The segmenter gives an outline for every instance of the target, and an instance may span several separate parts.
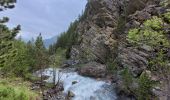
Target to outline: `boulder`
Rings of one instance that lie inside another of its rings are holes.
[[[102,64],[95,62],[91,62],[89,63],[88,63],[84,65],[80,68],[78,70],[79,74],[83,75],[84,76],[95,77],[96,78],[105,77],[106,73],[106,66]]]
[[[68,93],[68,97],[74,97],[75,95],[73,92],[69,90]]]
[[[62,67],[65,68],[76,65],[78,62],[77,60],[67,60],[63,63]]]
[[[72,84],[73,85],[79,83],[77,81],[73,81]]]

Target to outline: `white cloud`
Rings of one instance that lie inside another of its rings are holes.
[[[85,8],[86,0],[18,0],[17,4],[15,9],[11,10],[9,10],[0,13],[0,16],[8,16],[10,17],[10,21],[8,25],[12,27],[18,24],[21,24],[22,28],[22,32],[21,34],[23,38],[32,39],[30,38],[35,37],[41,32],[44,38],[49,38],[54,36],[66,30],[71,22],[75,20],[80,13],[81,15],[82,10]]]

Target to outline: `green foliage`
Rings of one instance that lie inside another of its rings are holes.
[[[13,40],[16,35],[19,31],[20,29],[20,25],[19,25],[16,27],[12,29],[10,29],[4,24],[6,23],[10,20],[6,17],[2,17],[4,18],[0,19],[0,67],[4,67],[7,62],[8,61],[10,61],[8,60],[16,55],[16,51],[13,47]],[[1,11],[8,8],[13,8],[14,6],[14,2],[15,4],[16,0],[1,0],[0,3],[0,11]]]
[[[87,59],[85,60],[92,61],[94,59],[94,55],[91,50],[90,48],[85,48],[83,51],[82,56],[81,54],[82,59]]]
[[[138,94],[137,93],[138,97],[138,100],[150,100],[151,99],[151,95],[149,94],[151,94],[151,90],[153,86],[153,82],[151,81],[146,73],[145,73],[141,74],[141,75],[139,79],[139,83]]]
[[[170,12],[168,12],[164,14],[165,21],[166,19],[169,24],[170,22]]]
[[[29,65],[29,72],[32,72],[36,70],[36,51],[34,41],[28,41],[28,43],[26,45],[27,50],[27,54],[26,54],[28,58],[27,61]]]
[[[118,66],[114,61],[110,60],[108,61],[106,62],[108,63],[106,63],[108,71],[112,73],[115,73],[117,69],[117,65]]]
[[[131,85],[133,81],[132,76],[128,69],[129,68],[125,68],[122,72],[123,73],[121,73],[124,85],[127,90],[128,90],[129,86],[131,86]]]
[[[80,21],[84,20],[86,18],[86,14],[85,13],[80,16],[79,17],[79,18],[72,23],[70,25],[67,31],[60,34],[62,35],[58,36],[57,41],[56,43],[50,46],[49,51],[50,54],[54,54],[56,52],[57,48],[61,48],[60,47],[67,50],[66,53],[66,57],[69,58],[70,58],[70,52],[73,45],[77,45],[78,43],[78,36],[79,36],[76,30],[77,30],[78,25]]]
[[[163,50],[160,50],[156,55],[156,56],[150,59],[149,65],[149,69],[152,71],[154,71],[160,74],[163,74],[165,76],[169,75],[169,73],[170,69],[168,65],[169,61],[167,57],[166,58],[166,53],[163,52]]]
[[[1,11],[8,8],[10,9],[15,7],[14,4],[14,2],[15,4],[17,0],[1,0],[0,3],[0,11]]]
[[[24,74],[28,73],[28,68],[29,66],[27,60],[28,59],[27,55],[27,51],[25,43],[19,40],[18,40],[14,42],[14,47],[17,51],[17,53],[15,57],[8,62],[8,64],[6,64],[5,68],[7,72],[11,72],[18,76],[20,76],[24,77]]]
[[[13,44],[13,40],[16,35],[20,29],[20,26],[18,26],[15,28],[11,30],[5,25],[3,24],[5,23],[0,23],[0,50],[1,48],[0,55],[0,67],[4,67],[7,62],[8,59],[13,57],[15,56],[17,51],[12,47],[14,47]]]
[[[160,30],[160,29],[164,28],[162,27],[163,23],[162,19],[157,17],[153,17],[153,18],[144,22],[144,27],[140,29],[135,29],[137,28],[129,30],[127,37],[127,39],[130,43],[139,44],[137,45],[144,44],[149,45],[155,47],[163,46],[165,47],[169,47],[170,45],[170,43],[164,32]]]
[[[62,63],[66,58],[65,59],[65,54],[66,50],[61,48],[59,48],[57,49],[55,54],[50,56],[50,62],[51,66],[58,67],[59,67],[63,64]]]
[[[139,41],[140,40],[139,29],[135,29],[137,28],[133,29],[130,29],[127,37],[129,42],[135,43]]]
[[[70,48],[71,46],[76,44],[77,43],[78,35],[76,31],[76,29],[78,25],[78,21],[76,20],[72,23],[71,23],[67,31],[61,34],[58,38],[56,44],[55,45],[57,49],[59,47],[64,48]]]
[[[48,59],[47,51],[43,45],[42,37],[40,35],[37,40],[35,44],[34,43],[29,41],[27,44],[20,40],[11,40],[12,44],[12,48],[14,48],[10,51],[14,50],[16,51],[15,54],[15,56],[7,58],[3,65],[5,66],[1,68],[1,69],[5,76],[9,76],[9,75],[13,76],[17,76],[22,77],[28,79],[32,77],[28,75],[31,73],[33,73],[32,72],[42,68],[43,66],[43,68],[47,66],[49,60]]]
[[[22,80],[24,79],[14,77],[12,78],[1,78],[0,76],[0,100],[38,100],[36,99],[40,100],[36,97],[38,97],[37,93],[30,90],[29,87],[31,84],[30,82],[24,81]]]
[[[158,16],[153,16],[152,19],[148,20],[144,22],[144,26],[149,28],[149,27],[153,29],[158,30],[162,29],[163,25],[163,20],[162,19],[157,17]]]
[[[170,3],[170,1],[168,0],[162,0],[160,3],[161,6],[168,7],[168,6]]]
[[[122,32],[123,32],[125,27],[126,21],[126,17],[119,17],[117,24],[117,26],[116,31],[121,33]],[[126,14],[126,16],[127,16],[127,15]]]
[[[36,95],[25,88],[23,87],[14,87],[3,85],[0,84],[0,100],[30,100],[32,98],[32,100],[36,100],[35,99],[34,97],[34,99],[31,97],[33,97]]]

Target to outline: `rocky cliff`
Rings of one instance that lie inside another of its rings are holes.
[[[168,19],[169,5],[169,0],[89,0],[83,17],[78,26],[77,31],[79,35],[78,41],[78,45],[73,46],[71,50],[71,59],[75,60],[79,60],[79,63],[85,64],[85,68],[80,72],[85,72],[86,65],[88,70],[90,69],[89,66],[90,66],[95,67],[97,71],[103,76],[104,71],[98,71],[98,69],[106,70],[105,69],[96,67],[95,66],[99,64],[91,65],[85,63],[96,62],[108,66],[108,62],[117,67],[113,69],[117,71],[110,72],[115,75],[116,79],[116,87],[118,91],[117,93],[121,95],[125,95],[133,98],[142,100],[147,98],[139,97],[140,93],[142,95],[143,91],[140,91],[136,94],[135,92],[140,88],[141,90],[144,89],[140,87],[140,82],[137,81],[145,82],[145,80],[142,80],[143,76],[147,75],[149,80],[149,81],[153,81],[158,83],[159,85],[150,86],[150,83],[147,91],[149,95],[149,99],[157,98],[161,100],[167,100],[169,97],[169,73],[156,67],[169,66],[169,62],[170,52],[169,45],[170,27]],[[160,52],[163,52],[164,57],[158,59]],[[125,80],[130,77],[131,84],[125,82]],[[92,72],[92,76],[95,76],[94,71],[87,71],[88,73]],[[125,72],[125,77],[126,79],[122,76],[121,72]],[[106,74],[110,73],[109,69],[108,67]],[[151,70],[151,66],[155,68],[155,70]],[[166,76],[161,74],[166,72]],[[164,63],[165,59],[168,62]],[[129,70],[126,73],[125,69]],[[147,37],[152,37],[150,38],[144,39]],[[160,61],[162,63],[156,63]],[[145,30],[149,28],[152,29]],[[135,29],[137,31],[135,34]],[[160,25],[156,25],[160,23]],[[94,68],[91,69],[95,70]]]

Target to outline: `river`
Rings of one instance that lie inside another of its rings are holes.
[[[116,100],[116,96],[113,85],[104,81],[94,79],[89,77],[85,77],[80,75],[76,72],[70,71],[60,71],[60,69],[56,69],[56,80],[58,80],[58,76],[62,78],[59,80],[62,82],[64,87],[64,91],[62,91],[66,94],[69,92],[67,91],[71,91],[73,92],[75,96],[71,99],[74,100]],[[53,82],[53,69],[51,68],[47,68],[49,69],[45,69],[45,70],[42,74],[50,77],[46,80],[45,81],[50,83]]]

